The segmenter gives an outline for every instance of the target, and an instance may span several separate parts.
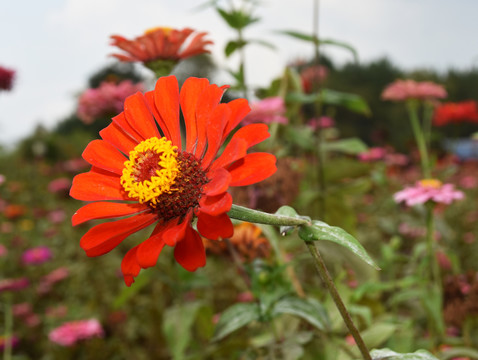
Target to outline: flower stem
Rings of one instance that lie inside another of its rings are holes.
[[[309,224],[309,221],[305,219],[296,217],[291,217],[280,215],[275,214],[271,214],[251,209],[237,205],[233,204],[230,211],[228,213],[229,217],[235,219],[255,223],[280,226],[297,226]]]
[[[305,242],[311,254],[315,261],[316,268],[322,280],[327,287],[347,327],[354,339],[361,353],[364,360],[372,360],[371,356],[361,336],[344,304],[329,272],[315,244],[311,242]]]
[[[12,333],[13,324],[12,303],[11,298],[8,293],[6,297],[5,308],[5,312],[4,329],[5,333],[4,337],[5,341],[3,352],[3,360],[10,360],[12,357],[12,338],[13,334]]]
[[[407,102],[407,107],[412,128],[417,145],[419,150],[423,175],[426,179],[431,177],[429,157],[428,154],[427,144],[425,140],[423,129],[421,128],[420,123],[417,112],[418,103],[414,100]]]

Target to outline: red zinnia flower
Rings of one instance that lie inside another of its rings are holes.
[[[455,123],[465,121],[478,122],[478,110],[477,103],[472,100],[467,101],[459,102],[451,102],[445,103],[437,107],[435,110],[433,121],[433,124],[437,126],[441,126],[445,125],[449,123]]]
[[[181,30],[159,27],[146,31],[144,35],[137,37],[133,40],[129,40],[121,36],[116,35],[110,36],[113,40],[112,45],[124,50],[127,54],[111,54],[121,61],[130,62],[138,61],[145,63],[159,59],[164,60],[172,60],[176,61],[204,53],[210,53],[204,47],[213,42],[202,38],[208,33],[205,32],[197,33],[193,36],[189,36],[195,31],[187,27]]]
[[[158,79],[155,90],[144,94],[138,93],[126,99],[124,111],[114,118],[112,123],[100,132],[102,140],[93,140],[84,151],[83,156],[93,167],[89,172],[78,175],[74,178],[70,194],[74,198],[92,202],[79,209],[72,218],[73,226],[92,219],[113,218],[129,215],[133,216],[94,226],[82,238],[80,244],[88,256],[100,256],[112,250],[128,236],[156,222],[155,227],[150,237],[128,251],[121,264],[126,285],[130,286],[141,269],[154,266],[164,245],[175,246],[174,257],[186,270],[193,271],[206,264],[205,250],[200,235],[213,240],[233,236],[233,226],[227,214],[232,204],[232,197],[227,191],[229,186],[243,186],[258,182],[272,175],[276,171],[274,155],[266,153],[247,154],[247,149],[269,137],[267,126],[263,124],[253,124],[242,127],[232,137],[220,156],[215,160],[221,146],[232,131],[250,110],[246,99],[237,99],[227,103],[219,104],[226,87],[209,84],[208,79],[188,78],[179,93],[178,83],[174,75]],[[182,140],[180,128],[180,108],[183,114],[186,133]],[[191,225],[193,217],[197,217],[197,232]],[[121,202],[106,202],[102,200],[115,200]]]
[[[15,71],[4,67],[0,66],[0,90],[4,90],[8,91],[12,89],[15,75]]]

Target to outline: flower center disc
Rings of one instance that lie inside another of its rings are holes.
[[[194,155],[180,151],[168,140],[164,137],[160,139],[154,137],[140,143],[130,152],[129,160],[124,163],[124,167],[120,182],[129,197],[143,203],[147,203],[160,218],[166,221],[178,217],[184,217],[189,210],[198,206],[202,193],[202,188],[208,181],[207,177]]]
[[[438,189],[442,186],[442,182],[440,180],[434,179],[424,179],[419,181],[420,185],[423,187]]]

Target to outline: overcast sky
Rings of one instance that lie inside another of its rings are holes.
[[[0,0],[0,66],[12,68],[18,72],[13,92],[0,92],[0,144],[11,144],[30,134],[38,123],[50,128],[75,109],[75,96],[85,89],[88,77],[105,65],[113,63],[114,59],[108,57],[115,49],[109,45],[109,36],[116,33],[131,38],[141,34],[148,28],[162,26],[178,28],[189,27],[209,32],[209,38],[216,43],[211,47],[213,58],[222,66],[234,65],[234,59],[226,60],[223,55],[224,44],[234,35],[212,9],[194,11],[196,6],[205,2],[200,0],[40,0]],[[369,61],[386,56],[397,65],[407,69],[426,67],[444,70],[448,68],[467,69],[478,64],[478,0],[320,0],[320,36],[347,42],[357,49],[361,61]],[[273,78],[279,75],[287,62],[299,57],[311,57],[313,52],[310,45],[275,33],[276,30],[293,30],[311,33],[313,0],[264,0],[257,13],[261,18],[261,22],[251,27],[246,36],[252,38],[260,38],[276,44],[277,51],[251,46],[247,52],[248,82],[257,85],[265,85]],[[329,52],[336,61],[343,62],[350,58],[350,54],[343,50]]]

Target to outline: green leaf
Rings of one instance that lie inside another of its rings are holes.
[[[361,96],[354,94],[341,92],[333,90],[327,89],[322,89],[321,94],[322,100],[324,104],[342,106],[351,111],[365,115],[370,117],[371,113],[369,106]]]
[[[300,217],[294,208],[293,208],[289,206],[282,206],[277,210],[275,214],[277,215],[281,215],[291,217]],[[280,234],[283,236],[290,234],[295,228],[295,226],[280,226]]]
[[[419,350],[413,353],[407,353],[403,354],[395,352],[389,349],[375,349],[370,352],[370,354],[373,360],[439,360],[426,350]]]
[[[327,45],[331,45],[343,48],[351,52],[355,62],[358,63],[358,53],[355,48],[348,44],[344,42],[331,39],[319,39],[314,35],[312,35],[295,31],[289,31],[278,31],[278,33],[288,35],[297,39],[309,42],[316,43],[320,46]]]
[[[180,360],[185,358],[185,352],[191,340],[191,328],[201,304],[198,302],[194,302],[173,306],[169,308],[164,312],[163,329],[173,360]]]
[[[395,333],[397,326],[393,324],[387,323],[376,323],[364,331],[361,332],[361,335],[364,341],[368,348],[374,348],[381,345],[391,337]]]
[[[296,102],[304,104],[308,104],[320,101],[328,105],[342,106],[350,111],[369,116],[371,113],[370,109],[364,99],[358,95],[354,94],[341,92],[323,88],[320,94],[306,94],[297,91],[288,93],[286,97],[286,102]]]
[[[334,227],[320,221],[314,220],[311,226],[304,225],[299,228],[299,235],[303,241],[319,241],[325,240],[334,242],[350,250],[368,264],[374,267],[375,269],[380,270],[380,269],[375,263],[360,243],[351,235],[344,230],[338,227]]]
[[[269,42],[263,40],[257,39],[249,39],[248,42],[256,44],[261,45],[268,48],[272,50],[276,50],[276,46],[273,44]]]
[[[272,311],[273,316],[280,314],[289,314],[297,316],[307,321],[318,329],[324,331],[328,328],[330,322],[325,309],[321,303],[312,298],[308,298],[304,299],[293,296],[287,296],[282,298],[274,304]]]
[[[464,358],[466,357],[474,359],[478,359],[478,350],[472,349],[474,348],[464,347],[452,347],[454,348],[447,349],[442,351],[441,356],[442,359],[445,360],[456,358]]]
[[[229,41],[226,46],[225,49],[225,53],[226,57],[228,57],[237,50],[241,48],[247,44],[247,42],[243,41]]]
[[[328,142],[323,145],[323,149],[326,151],[332,151],[339,152],[352,155],[355,155],[365,151],[368,149],[367,145],[361,140],[358,138],[350,138],[346,139],[343,139],[331,142]]]
[[[253,321],[256,321],[260,319],[260,311],[259,307],[257,303],[239,303],[230,307],[223,312],[218,322],[215,330],[215,334],[212,341],[217,341],[225,337],[231,333],[237,330]]]
[[[251,24],[256,22],[260,20],[260,18],[254,18],[251,14],[244,12],[240,10],[235,10],[227,11],[221,8],[217,7],[215,8],[219,14],[226,22],[232,29],[240,30]]]

